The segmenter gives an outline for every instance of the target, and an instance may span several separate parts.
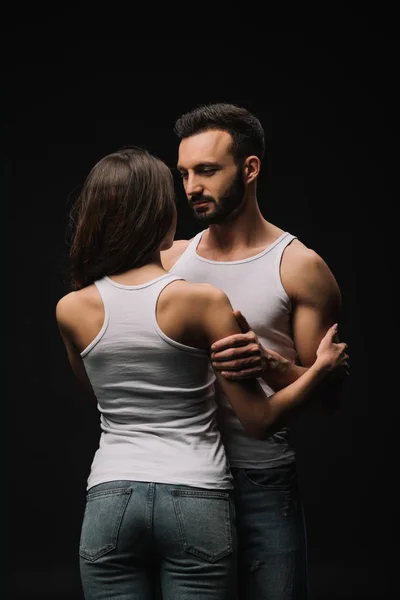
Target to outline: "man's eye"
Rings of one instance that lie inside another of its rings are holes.
[[[216,169],[206,169],[201,172],[205,175],[211,175],[216,172]]]
[[[181,172],[179,172],[180,177],[183,179],[187,179],[187,175],[188,177],[187,173]]]

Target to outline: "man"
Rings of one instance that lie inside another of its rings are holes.
[[[259,120],[244,108],[224,103],[196,108],[180,117],[175,124],[175,131],[180,141],[177,167],[183,180],[184,189],[194,216],[204,227],[193,239],[175,241],[172,248],[162,254],[163,266],[173,273],[193,282],[210,283],[222,289],[228,296],[244,333],[217,342],[212,349],[213,366],[228,378],[259,377],[262,385],[269,393],[289,384],[314,362],[318,344],[330,326],[337,321],[341,302],[340,290],[332,273],[322,258],[290,234],[264,219],[257,203],[257,182],[264,153],[264,132]],[[264,440],[250,439],[231,410],[228,400],[220,394],[217,398],[221,430],[234,478],[240,556],[239,573],[239,600],[288,600],[307,598],[306,536],[297,478],[295,453],[290,441],[288,424]]]

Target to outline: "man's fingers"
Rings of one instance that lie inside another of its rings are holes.
[[[251,330],[251,328],[246,319],[239,310],[234,310],[233,313],[235,317],[235,318],[239,325],[243,333],[246,333]]]
[[[233,359],[224,361],[213,361],[212,366],[217,370],[234,370],[239,372],[248,368],[259,367],[259,368],[263,367],[263,358],[259,355],[253,355],[237,359]]]
[[[211,349],[212,352],[220,352],[227,349],[231,347],[238,347],[246,345],[250,342],[249,337],[246,336],[246,334],[236,334],[222,339],[217,341],[212,344]]]
[[[261,353],[259,347],[255,344],[248,344],[244,345],[239,345],[234,349],[230,344],[226,349],[222,349],[211,353],[211,359],[217,361],[221,361],[244,360],[249,358],[253,360],[253,357],[261,357]]]
[[[221,371],[220,374],[226,379],[232,381],[239,381],[239,380],[255,378],[260,376],[260,369],[254,368],[252,369],[247,369],[239,372],[231,371]]]

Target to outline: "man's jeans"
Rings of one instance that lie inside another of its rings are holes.
[[[238,540],[238,556],[239,596],[240,600],[304,600],[308,598],[306,540],[303,512],[299,494],[296,466],[293,464],[285,467],[262,469],[231,469],[234,476],[236,517]]]
[[[158,579],[155,575],[155,564],[158,568],[163,600],[231,600],[235,597],[237,566],[237,549],[233,492],[225,490],[212,490],[185,486],[126,481],[114,481],[92,487],[88,492],[80,540],[80,560],[81,580],[86,600],[152,600]]]

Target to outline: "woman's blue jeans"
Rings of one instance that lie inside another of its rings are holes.
[[[80,541],[80,571],[85,600],[151,600],[154,596],[156,586],[161,585],[162,600],[232,600],[236,595],[237,549],[233,495],[232,490],[214,490],[176,485],[127,481],[113,481],[92,487],[88,490]]]

